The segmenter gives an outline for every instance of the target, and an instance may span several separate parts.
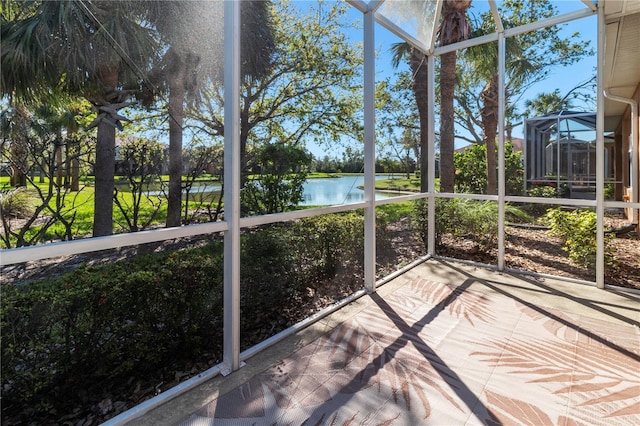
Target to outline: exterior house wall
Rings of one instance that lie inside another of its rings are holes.
[[[628,201],[632,201],[632,187],[640,189],[640,170],[634,170],[631,174],[630,171],[632,160],[630,153],[630,148],[634,142],[630,140],[631,126],[631,108],[627,107],[620,125],[616,131],[616,145],[620,140],[621,148],[621,166],[620,175],[617,174],[616,179],[622,180],[622,187],[624,193],[623,200]],[[640,105],[640,84],[637,85],[633,98]],[[627,208],[625,212],[627,219],[633,219],[633,209]],[[640,221],[637,221],[638,228],[637,230],[640,235]],[[638,126],[640,129],[640,117],[634,117],[639,121]],[[634,138],[639,139],[640,135],[636,134]],[[640,153],[635,154],[640,156]]]

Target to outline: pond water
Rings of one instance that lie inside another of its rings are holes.
[[[345,204],[350,204],[364,201],[364,191],[358,187],[364,185],[364,176],[342,176],[334,178],[324,178],[308,179],[304,186],[302,206],[321,206]],[[190,194],[201,194],[209,192],[219,191],[221,187],[219,183],[208,183],[204,185],[194,185]],[[384,199],[393,196],[392,194],[376,192],[376,199]],[[150,191],[148,195],[163,195],[162,191]],[[388,179],[388,176],[376,176],[376,180],[381,179]]]
[[[303,200],[299,205],[308,206],[322,206],[327,205],[350,204],[364,201],[364,190],[358,187],[364,185],[364,176],[342,176],[335,178],[320,178],[307,180],[304,186]],[[388,198],[393,195],[376,192],[376,199],[383,199]],[[376,176],[376,180],[381,179],[387,179],[387,176]]]

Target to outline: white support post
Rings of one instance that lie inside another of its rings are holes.
[[[224,183],[225,187],[224,200],[224,219],[229,225],[224,237],[224,323],[223,374],[228,374],[240,368],[240,50],[240,1],[226,0],[224,4]]]
[[[376,256],[375,189],[375,30],[374,12],[368,11],[363,15],[364,25],[364,91],[363,95],[364,105],[364,178],[365,201],[367,205],[365,209],[364,250],[364,270],[365,288],[367,292],[371,293],[375,291]]]
[[[435,200],[434,196],[435,192],[435,104],[435,62],[434,55],[430,53],[427,57],[428,75],[428,94],[429,98],[428,107],[428,121],[430,124],[428,128],[428,191],[429,195],[428,200],[428,243],[427,252],[432,255],[435,254]]]
[[[597,105],[596,126],[597,130],[596,135],[596,238],[596,283],[597,287],[603,289],[605,285],[604,278],[605,270],[604,255],[605,257],[604,242],[604,93],[603,95],[604,83],[603,72],[604,66],[605,32],[604,7],[598,4],[597,49]]]
[[[528,144],[529,136],[529,130],[527,125],[526,120],[524,120],[523,127],[523,133],[524,137],[523,146],[523,154],[524,152],[523,161],[523,169],[524,173],[523,178],[523,194],[526,194],[527,188],[527,184],[529,176],[529,168],[530,166],[528,158],[530,156],[529,149],[529,142]]]
[[[503,272],[505,261],[505,197],[506,193],[505,180],[505,171],[504,126],[506,102],[505,89],[505,78],[506,40],[503,32],[499,32],[498,45],[498,127],[498,228],[498,270]]]

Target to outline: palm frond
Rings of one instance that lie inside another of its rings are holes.
[[[412,48],[410,44],[406,42],[400,42],[392,44],[390,51],[392,52],[392,64],[396,69],[402,61],[408,60],[410,53]]]

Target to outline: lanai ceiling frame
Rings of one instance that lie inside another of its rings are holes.
[[[364,67],[365,71],[364,98],[364,128],[375,128],[375,78],[374,21],[413,46],[421,50],[427,57],[429,96],[435,100],[434,57],[452,51],[496,41],[498,45],[498,166],[498,195],[443,194],[436,193],[433,183],[435,179],[435,131],[434,126],[429,126],[428,166],[429,172],[428,192],[424,195],[429,201],[428,254],[435,254],[435,198],[474,198],[498,202],[498,254],[497,269],[502,272],[505,268],[505,202],[545,202],[528,197],[507,196],[505,189],[505,152],[504,148],[505,96],[505,86],[506,38],[598,14],[597,79],[597,100],[598,106],[596,148],[596,170],[602,170],[604,165],[604,112],[602,67],[604,59],[604,10],[591,0],[582,0],[584,8],[521,26],[505,29],[495,0],[487,0],[495,22],[496,32],[444,46],[437,46],[435,37],[444,0],[376,0],[368,2],[361,0],[346,0],[364,14]],[[592,202],[586,201],[562,200],[563,204],[597,208],[597,237],[596,286],[604,289],[604,177],[599,172],[596,177],[596,200]],[[365,189],[369,180],[373,187],[375,155],[375,134],[371,131],[365,133]],[[426,12],[427,28],[417,32],[411,22],[426,16],[415,11]],[[434,104],[430,102],[428,114],[430,123],[435,123]],[[365,221],[366,235],[375,225],[374,218]],[[393,4],[405,8],[404,14],[393,9]],[[365,253],[365,264],[371,263],[371,255]],[[409,21],[404,27],[397,19]],[[370,206],[374,206],[376,202],[369,200]],[[407,28],[415,30],[412,34]],[[365,282],[368,275],[365,270]]]

